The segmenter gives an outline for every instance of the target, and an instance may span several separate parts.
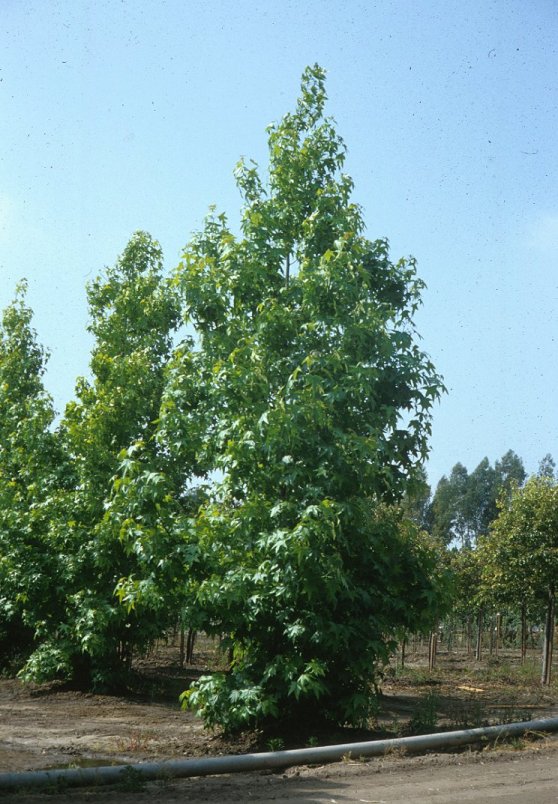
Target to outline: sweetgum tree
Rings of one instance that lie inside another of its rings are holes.
[[[131,559],[129,573],[119,579],[116,595],[139,622],[149,621],[160,633],[179,622],[184,626],[196,627],[198,615],[194,592],[200,578],[207,575],[205,558],[198,549],[195,522],[196,511],[206,496],[207,461],[203,458],[206,428],[196,415],[202,411],[199,401],[203,396],[203,389],[197,382],[191,353],[193,341],[187,336],[175,350],[166,368],[164,389],[156,429],[150,441],[137,442],[121,454],[121,462],[113,483],[113,492],[107,502],[103,525],[106,531],[117,534],[119,543]]]
[[[38,342],[32,323],[32,312],[25,302],[26,285],[22,282],[18,287],[15,300],[4,310],[0,323],[0,652],[4,659],[15,653],[20,660],[31,652],[37,629],[48,627],[48,613],[54,611],[60,600],[61,557],[53,550],[48,537],[49,523],[56,514],[60,488],[68,481],[68,468],[57,435],[51,431],[54,414],[52,399],[45,390],[42,380],[48,355]]]
[[[319,709],[336,722],[364,722],[374,706],[374,684],[400,627],[426,627],[439,602],[435,549],[393,507],[408,487],[426,455],[432,403],[441,395],[442,382],[429,359],[418,347],[413,322],[423,285],[416,275],[414,259],[391,262],[387,240],[367,240],[360,208],[351,201],[352,180],[341,172],[346,150],[325,112],[324,70],[316,66],[305,71],[296,110],[269,128],[269,174],[264,183],[255,164],[240,162],[235,175],[244,200],[241,237],[233,235],[224,216],[213,214],[187,248],[178,273],[188,316],[200,335],[195,367],[205,390],[206,454],[211,456],[220,481],[197,517],[197,538],[210,572],[199,586],[197,601],[206,630],[227,634],[232,657],[231,671],[200,679],[183,697],[209,722],[232,730],[270,717],[311,716]]]
[[[172,350],[172,336],[179,314],[176,296],[163,274],[163,260],[159,244],[143,231],[134,234],[116,264],[86,287],[90,312],[89,330],[95,339],[91,360],[91,379],[78,379],[75,400],[67,406],[59,433],[73,467],[74,483],[64,496],[63,511],[52,523],[50,539],[66,557],[63,584],[64,604],[56,623],[52,623],[26,666],[24,677],[42,680],[57,675],[79,677],[85,682],[109,687],[119,683],[130,664],[133,651],[144,647],[160,633],[161,621],[154,617],[140,617],[119,604],[115,591],[120,578],[133,573],[137,562],[114,523],[106,514],[106,508],[120,465],[122,452],[138,442],[145,445],[148,461],[165,382],[165,367]]]

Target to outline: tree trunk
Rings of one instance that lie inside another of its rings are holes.
[[[498,612],[496,615],[495,640],[495,656],[498,657],[499,653],[500,642],[502,627],[502,615]]]
[[[181,669],[184,667],[185,655],[185,630],[183,625],[181,623],[180,630],[180,637],[179,660],[179,665]]]
[[[401,666],[402,670],[405,666],[406,650],[406,646],[407,638],[405,634],[401,642]]]
[[[193,654],[195,641],[197,633],[192,627],[188,631],[186,653],[186,661],[189,665],[193,663]]]
[[[437,638],[438,637],[437,630],[433,630],[430,635],[429,644],[429,671],[433,670],[436,664]]]
[[[547,611],[546,616],[543,653],[541,680],[542,685],[548,686],[551,680],[552,670],[553,639],[554,635],[554,613],[555,601],[554,590],[550,589],[548,595]]]
[[[525,603],[522,603],[521,610],[521,663],[524,664],[526,659],[527,649],[527,638],[528,640],[527,626],[526,607]]]
[[[466,627],[466,646],[467,656],[470,656],[472,652],[472,618],[470,614],[467,616]]]
[[[475,661],[481,661],[482,655],[482,637],[483,617],[483,613],[480,609],[477,616],[477,633],[475,655]]]

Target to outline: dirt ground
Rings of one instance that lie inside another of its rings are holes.
[[[196,654],[196,664],[184,671],[178,667],[176,646],[162,647],[157,654],[138,663],[138,690],[127,697],[95,695],[59,685],[25,686],[15,679],[0,679],[0,772],[130,763],[156,759],[174,759],[270,749],[265,736],[250,733],[230,741],[209,732],[193,714],[179,710],[178,695],[192,679],[207,670],[213,659],[211,645],[202,642]],[[289,769],[281,772],[238,775],[147,784],[134,791],[124,787],[37,793],[15,793],[2,799],[24,803],[50,801],[84,802],[201,801],[405,801],[434,800],[445,801],[486,800],[507,789],[509,801],[523,787],[522,801],[528,800],[558,802],[558,739],[550,738],[534,742],[514,741],[512,745],[468,749],[454,754],[431,754],[419,757],[391,756],[366,762],[351,760],[322,767]],[[339,730],[309,736],[302,727],[299,734],[283,735],[285,748],[302,747],[312,739],[320,744],[348,742],[449,728],[461,728],[497,722],[558,716],[556,689],[544,690],[531,677],[519,676],[512,660],[504,657],[477,665],[460,656],[440,654],[438,670],[430,674],[416,661],[403,672],[394,669],[386,676],[378,722],[369,731]],[[481,798],[459,798],[452,787],[461,778],[459,790]],[[492,793],[481,787],[486,781]],[[536,799],[539,793],[553,797]]]

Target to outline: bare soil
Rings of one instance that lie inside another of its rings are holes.
[[[248,733],[230,740],[206,730],[198,718],[180,709],[178,696],[196,676],[208,671],[215,660],[214,646],[208,640],[199,642],[193,667],[179,668],[177,646],[161,646],[156,654],[138,662],[136,690],[124,697],[92,694],[61,685],[23,685],[15,679],[0,679],[0,772],[170,759],[269,750],[269,739],[282,740],[284,748],[301,747],[312,741],[321,744],[341,743],[423,732],[558,715],[556,688],[542,689],[536,680],[536,667],[531,674],[520,670],[512,653],[477,664],[461,655],[441,652],[436,670],[431,674],[423,667],[423,658],[417,655],[405,671],[393,667],[385,678],[378,721],[368,730],[335,729],[310,732],[302,726],[286,733],[279,726],[275,734]],[[286,772],[182,780],[167,784],[151,783],[139,790],[111,789],[60,791],[55,795],[27,792],[12,795],[9,799],[21,803],[51,801],[91,802],[192,801],[398,801],[419,801],[418,790],[399,799],[388,796],[397,775],[397,790],[426,783],[425,800],[432,800],[435,785],[446,791],[440,801],[476,800],[456,797],[455,791],[450,795],[451,780],[470,770],[471,794],[482,789],[480,769],[497,762],[508,767],[489,778],[511,779],[520,759],[524,773],[545,779],[554,790],[552,801],[558,801],[558,741],[551,738],[537,742],[516,741],[510,746],[468,748],[465,752],[417,757],[392,756],[367,762],[351,761],[319,768],[290,769]],[[538,800],[534,792],[529,794],[532,804]],[[513,800],[511,788],[507,800]]]

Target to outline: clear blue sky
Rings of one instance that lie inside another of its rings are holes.
[[[170,271],[211,203],[236,220],[240,201],[231,172],[241,154],[265,163],[265,126],[293,107],[304,67],[317,61],[328,70],[329,108],[349,149],[346,169],[355,181],[354,199],[363,206],[369,237],[388,236],[394,258],[413,253],[428,287],[417,322],[423,346],[443,374],[449,391],[435,411],[429,475],[433,484],[459,460],[472,470],[486,454],[492,462],[512,447],[532,472],[545,452],[558,453],[558,5],[555,0],[380,0],[373,2],[215,0],[211,3],[176,0],[0,0],[0,307],[10,302],[17,280],[27,276],[39,338],[52,352],[46,383],[60,411],[72,396],[76,375],[87,374],[90,345],[84,287],[104,266],[112,264],[134,230],[145,229],[161,241]]]

